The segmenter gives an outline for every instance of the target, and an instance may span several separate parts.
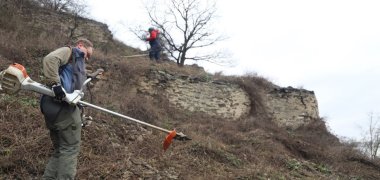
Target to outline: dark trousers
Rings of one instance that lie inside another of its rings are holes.
[[[41,109],[44,115],[46,125],[50,132],[50,136],[54,149],[51,157],[45,169],[42,179],[68,179],[70,180],[75,178],[77,165],[77,158],[79,154],[80,149],[81,137],[81,119],[79,107],[70,105],[64,102],[58,102],[54,100],[54,98],[47,96],[43,96],[41,100]]]
[[[161,53],[161,49],[162,48],[158,47],[153,46],[149,51],[149,58],[152,60],[156,60],[156,61],[160,59]]]

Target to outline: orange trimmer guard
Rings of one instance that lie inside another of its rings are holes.
[[[166,151],[169,147],[172,141],[172,140],[176,135],[177,134],[175,130],[171,131],[170,132],[166,137],[164,141],[163,146],[164,151]]]

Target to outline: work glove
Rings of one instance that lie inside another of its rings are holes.
[[[62,84],[56,84],[52,86],[52,91],[54,92],[55,98],[56,99],[60,101],[62,101],[66,96],[66,94],[62,86],[60,85]]]

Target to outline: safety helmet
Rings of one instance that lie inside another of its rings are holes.
[[[154,30],[154,29],[155,28],[151,27],[147,30],[150,32]]]

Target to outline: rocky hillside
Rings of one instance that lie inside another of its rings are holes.
[[[206,73],[202,68],[195,65],[180,68],[173,62],[154,63],[144,58],[122,58],[140,52],[115,40],[105,24],[83,18],[74,17],[70,14],[58,13],[32,5],[29,0],[8,1],[0,0],[0,70],[5,69],[10,63],[17,62],[25,65],[32,79],[38,81],[41,77],[41,58],[54,49],[71,42],[73,37],[80,36],[86,37],[94,41],[96,51],[89,63],[88,70],[92,71],[100,67],[105,69],[105,73],[98,79],[94,80],[84,100],[98,105],[167,129],[175,128],[193,139],[185,142],[175,141],[167,151],[162,151],[162,142],[167,134],[88,108],[84,112],[94,118],[92,124],[82,130],[82,147],[79,161],[77,179],[380,179],[380,162],[368,159],[349,144],[340,142],[326,127],[324,120],[319,117],[317,99],[312,91],[287,87],[280,87],[259,76],[249,75],[237,77]],[[52,147],[44,121],[39,109],[39,95],[31,92],[21,92],[15,95],[0,94],[0,179],[40,179]],[[81,22],[76,26],[72,26],[72,18]]]

